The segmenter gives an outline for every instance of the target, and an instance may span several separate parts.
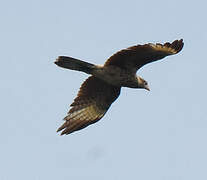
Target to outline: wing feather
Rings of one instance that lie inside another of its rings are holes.
[[[182,50],[184,44],[182,39],[178,40],[176,40],[171,43],[167,42],[164,44],[156,43],[158,44],[152,44],[152,43],[141,45],[133,46],[118,52],[109,58],[104,65],[107,66],[112,65],[117,66],[121,68],[126,69],[133,71],[136,71],[146,64],[159,60],[167,56],[171,55],[176,54]]]
[[[74,100],[74,101],[71,105],[71,109],[69,110],[68,115],[64,118],[65,122],[57,131],[57,132],[62,130],[61,135],[65,134],[69,134],[73,132],[81,129],[87,126],[96,122],[102,118],[107,111],[111,105],[118,97],[120,93],[120,87],[116,87],[109,84],[93,76],[90,76],[82,85],[79,91],[77,96]]]

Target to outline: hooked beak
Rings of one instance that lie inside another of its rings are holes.
[[[150,89],[148,85],[147,85],[143,88],[145,89],[149,91],[150,91]]]

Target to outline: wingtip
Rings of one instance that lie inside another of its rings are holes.
[[[56,131],[57,133],[61,131],[61,129],[59,127]]]
[[[181,51],[183,48],[184,44],[183,39],[180,39],[180,41],[179,39],[175,45],[175,48],[177,52],[177,53]],[[173,43],[172,44],[173,46]]]
[[[171,43],[168,42],[163,45],[165,46],[172,49],[173,51],[172,55],[173,54],[176,54],[180,52],[183,48],[184,44],[183,39],[177,40],[179,39],[175,40]]]
[[[66,134],[63,130],[59,135],[61,136],[66,135]],[[57,129],[56,132],[57,133],[58,133],[62,130],[61,127]]]
[[[183,38],[179,39],[181,40],[177,40],[179,44],[180,44],[184,45]]]

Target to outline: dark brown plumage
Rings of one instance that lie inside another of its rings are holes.
[[[103,117],[106,112],[110,106],[118,97],[120,93],[120,87],[117,87],[104,82],[104,81],[93,76],[91,76],[82,84],[77,96],[74,100],[75,101],[71,104],[71,108],[68,113],[68,117],[67,115],[64,120],[66,120],[64,124],[57,130],[60,131],[64,129],[61,134],[68,134],[74,131],[75,130],[79,130],[87,126],[96,122]]]
[[[65,68],[84,72],[91,75],[82,85],[79,91],[77,96],[72,104],[67,116],[64,118],[65,122],[57,131],[62,131],[61,135],[65,134],[69,134],[73,132],[81,129],[87,126],[96,122],[102,118],[107,111],[111,105],[118,97],[120,93],[121,87],[141,88],[149,90],[148,86],[147,81],[136,75],[136,71],[146,64],[159,60],[167,56],[171,55],[176,54],[182,50],[184,44],[182,39],[180,40],[176,40],[172,43],[168,42],[164,44],[149,44],[133,46],[126,49],[120,51],[115,54],[108,59],[103,66],[99,66],[76,59],[69,57],[63,56],[59,56],[55,63],[59,66]]]
[[[183,44],[183,39],[179,40],[175,40],[172,44],[168,42],[163,45],[159,43],[155,44],[149,43],[149,44],[133,46],[118,52],[112,56],[105,62],[104,66],[114,65],[124,69],[132,70],[133,69],[136,71],[146,64],[159,60],[169,55],[171,55],[176,54],[182,50],[184,43]]]

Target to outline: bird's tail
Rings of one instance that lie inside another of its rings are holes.
[[[88,63],[74,58],[63,56],[59,56],[54,63],[59,66],[63,68],[65,68],[73,70],[81,71],[87,73],[87,74],[91,74],[91,72],[95,66],[94,64]]]

